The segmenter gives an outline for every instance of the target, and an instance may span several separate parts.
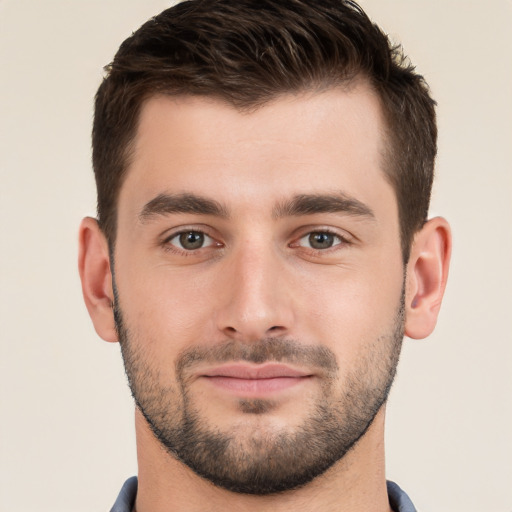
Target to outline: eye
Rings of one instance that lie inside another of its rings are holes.
[[[204,233],[199,231],[185,231],[174,235],[166,241],[176,247],[180,249],[190,251],[199,249],[208,246],[212,245],[214,243],[213,239]]]
[[[298,245],[304,247],[309,247],[316,250],[324,250],[340,244],[344,241],[341,237],[332,233],[323,231],[309,233],[300,239]]]

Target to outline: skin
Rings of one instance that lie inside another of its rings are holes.
[[[337,386],[341,392],[348,372],[357,368],[361,357],[392,327],[405,285],[405,333],[412,338],[426,337],[434,328],[446,282],[450,249],[450,233],[445,219],[433,218],[416,234],[407,268],[403,268],[396,197],[382,170],[383,122],[378,98],[366,84],[360,82],[354,88],[279,98],[251,113],[243,113],[219,101],[207,98],[151,97],[142,109],[133,158],[119,195],[117,236],[114,255],[116,284],[123,316],[139,347],[162,378],[175,382],[175,363],[180,353],[193,345],[212,346],[235,340],[249,345],[270,336],[324,346],[333,352],[341,369]],[[383,438],[385,409],[384,405],[363,437],[346,456],[319,477],[300,489],[263,497],[238,494],[217,487],[197,475],[162,449],[139,410],[136,414],[139,473],[138,512],[159,511],[273,510],[389,512],[385,483]],[[227,433],[236,425],[243,441],[256,432],[295,428],[310,413],[322,388],[321,375],[274,394],[272,413],[247,415],[240,410],[238,397],[193,374],[190,393],[204,421]],[[87,218],[81,223],[79,264],[85,300],[98,334],[107,341],[118,341],[111,306],[114,297],[108,246],[94,219]],[[336,195],[355,201],[364,210],[304,213],[282,207],[302,194]],[[186,193],[218,202],[223,214],[170,212],[168,206],[155,213],[152,201],[163,194],[172,197]],[[177,234],[183,229],[207,233],[206,246],[188,252],[179,246]],[[334,233],[333,246],[323,251],[309,246],[309,232]]]

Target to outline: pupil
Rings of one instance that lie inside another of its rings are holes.
[[[195,249],[202,247],[204,240],[204,234],[197,232],[189,232],[180,234],[180,242],[182,246],[186,249],[190,250]]]
[[[333,244],[333,236],[328,233],[312,233],[309,237],[310,246],[316,249],[323,249],[330,248]]]

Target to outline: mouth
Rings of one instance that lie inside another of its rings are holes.
[[[225,365],[209,369],[201,373],[200,377],[204,379],[212,385],[216,387],[236,395],[246,397],[259,397],[270,394],[274,394],[304,383],[312,378],[313,374],[281,364],[271,363],[260,365],[256,365],[240,363]]]

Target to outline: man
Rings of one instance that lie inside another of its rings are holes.
[[[81,225],[79,265],[85,300],[98,334],[107,341],[119,341],[136,409],[139,475],[126,483],[112,511],[288,510],[374,512],[415,510],[409,498],[395,483],[386,483],[383,446],[385,403],[396,371],[403,335],[421,339],[433,331],[446,283],[450,250],[450,230],[444,218],[427,219],[436,147],[435,105],[423,80],[355,3],[339,0],[196,0],[176,5],[145,24],[122,44],[97,94],[93,138],[93,160],[98,192],[98,220],[86,218]]]

